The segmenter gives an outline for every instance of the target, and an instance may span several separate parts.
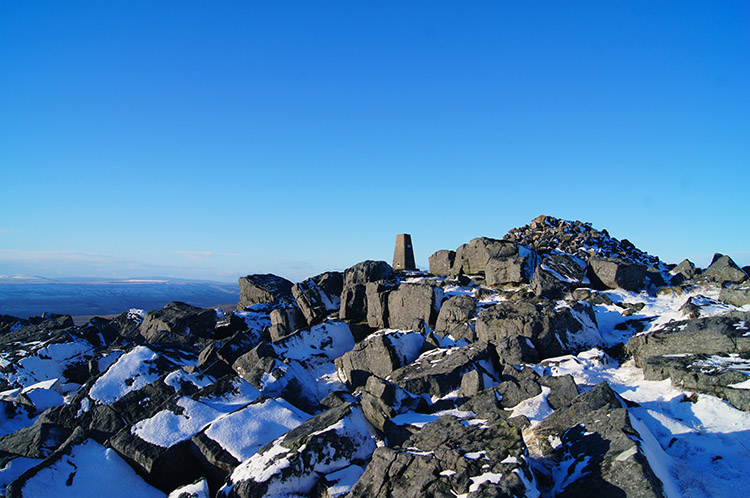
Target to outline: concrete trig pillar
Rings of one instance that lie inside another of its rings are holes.
[[[394,252],[393,265],[393,270],[415,270],[416,268],[410,234],[397,234],[396,239],[396,243]]]

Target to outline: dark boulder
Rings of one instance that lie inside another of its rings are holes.
[[[534,479],[524,457],[524,445],[519,431],[501,419],[481,424],[471,424],[452,416],[444,416],[427,424],[402,445],[402,449],[377,448],[366,470],[348,496],[353,497],[381,498],[401,496],[422,496],[441,497],[464,496],[522,497],[535,490],[526,488],[525,480],[530,483]]]
[[[144,319],[140,326],[140,332],[149,344],[162,343],[193,344],[197,338],[213,338],[217,317],[215,310],[198,308],[181,302],[174,301],[169,303],[159,310],[149,311],[145,314]]]
[[[487,308],[480,313],[475,326],[478,340],[490,342],[496,346],[501,361],[508,363],[522,361],[535,361],[539,358],[553,357],[601,345],[602,341],[591,306],[585,303],[577,303],[559,308],[545,300],[530,301],[509,300]]]
[[[296,306],[289,306],[275,309],[270,312],[271,327],[269,329],[269,334],[272,341],[277,341],[291,334],[307,325],[307,321],[300,309]]]
[[[746,286],[737,287],[723,288],[720,293],[719,300],[732,305],[740,307],[750,304],[750,286],[744,285]]]
[[[323,475],[342,469],[354,463],[363,463],[375,449],[375,443],[370,434],[364,416],[356,405],[348,403],[328,410],[312,418],[264,447],[234,470],[227,483],[219,492],[220,497],[247,498],[265,496],[307,495],[314,489]]]
[[[375,376],[370,376],[361,392],[361,408],[366,419],[375,427],[381,431],[387,431],[386,425],[389,419],[399,414],[414,410],[425,409],[426,405],[424,398],[412,394],[393,383]]]
[[[635,291],[639,291],[644,289],[647,272],[647,267],[643,265],[628,262],[615,258],[599,258],[591,257],[588,262],[589,263],[587,275],[593,287],[600,290],[621,288],[626,290]]]
[[[368,306],[367,308],[366,288],[366,284],[352,284],[343,286],[341,297],[339,316],[340,319],[354,322],[361,322],[367,320]]]
[[[376,329],[380,329],[388,327],[389,320],[388,303],[388,295],[398,286],[388,282],[382,281],[380,282],[370,282],[366,284],[365,291],[367,306],[367,322],[369,326]]]
[[[720,283],[718,284],[731,283],[741,283],[748,280],[748,275],[728,256],[717,253],[715,254],[712,262],[706,270],[701,275],[700,279]]]
[[[335,360],[338,376],[351,389],[364,385],[372,374],[384,379],[395,370],[406,365],[419,355],[424,339],[420,334],[391,331],[383,331],[371,335],[359,343],[350,351]]]
[[[497,382],[498,374],[496,369],[497,361],[495,350],[490,344],[483,342],[478,342],[464,347],[448,349],[436,349],[423,354],[415,361],[393,372],[389,380],[411,393],[426,394],[433,398],[440,398],[450,393],[461,389],[464,376],[472,371],[477,371],[480,379],[486,379],[488,384]]]
[[[462,273],[472,275],[484,274],[487,264],[492,260],[502,260],[518,256],[518,245],[512,242],[484,237],[480,237],[471,240],[470,242],[461,246],[457,249],[453,266],[451,270],[451,274],[457,274]]]
[[[339,272],[326,272],[294,285],[291,290],[298,306],[308,324],[316,323],[326,318],[331,312],[340,310],[340,298],[343,288],[343,274]]]
[[[722,316],[699,318],[668,323],[663,328],[644,334],[636,335],[629,340],[626,348],[629,354],[634,358],[637,365],[642,366],[646,358],[671,354],[717,354],[746,353],[750,352],[750,336],[746,336],[747,330],[742,328],[743,324],[750,323],[750,313],[744,312],[733,312]]]
[[[237,311],[241,311],[252,305],[271,303],[276,304],[293,303],[294,299],[291,292],[292,282],[282,277],[271,274],[254,274],[238,278],[240,289],[240,299],[237,306]]]
[[[387,319],[388,327],[405,330],[411,329],[414,320],[422,320],[429,325],[434,326],[442,300],[443,292],[441,288],[433,285],[422,283],[404,283],[388,294]]]
[[[369,282],[374,282],[386,280],[393,280],[395,277],[392,267],[385,261],[376,261],[368,260],[356,264],[345,270],[343,286],[359,284],[363,285]]]
[[[661,481],[657,478],[644,455],[642,437],[631,424],[629,413],[621,399],[606,383],[602,382],[590,390],[576,397],[568,407],[559,409],[536,426],[524,429],[524,438],[532,455],[541,465],[536,469],[547,476],[541,481],[550,482],[557,496],[619,496],[664,497]],[[567,477],[562,480],[551,476],[560,476],[562,471]],[[559,441],[559,445],[553,446],[552,441]]]
[[[582,285],[583,280],[585,276],[585,263],[570,256],[561,254],[555,254],[543,258],[540,265],[537,267],[531,280],[531,291],[538,296],[554,299],[558,299],[562,297],[568,292]]]
[[[456,340],[465,339],[472,343],[475,339],[474,325],[470,323],[474,317],[477,306],[476,301],[473,297],[465,295],[453,296],[443,302],[437,317],[435,328],[435,332],[443,336],[450,335]]]
[[[436,275],[444,276],[452,274],[452,268],[454,264],[456,253],[455,251],[447,250],[440,250],[429,256],[429,270],[431,274]]]

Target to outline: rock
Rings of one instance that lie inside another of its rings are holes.
[[[425,400],[421,397],[412,395],[395,384],[375,376],[370,376],[361,393],[361,408],[366,419],[375,427],[381,431],[386,431],[386,422],[391,418],[399,414],[414,410],[426,408]]]
[[[219,347],[217,351],[218,358],[231,366],[241,356],[260,344],[271,340],[270,333],[266,330],[259,331],[257,330],[248,330],[246,331],[237,333]]]
[[[277,308],[270,312],[271,327],[269,329],[269,334],[272,341],[277,341],[306,326],[307,322],[306,318],[297,306],[293,306]]]
[[[444,276],[452,274],[452,270],[457,252],[450,250],[440,250],[429,256],[429,272],[434,275]]]
[[[647,269],[644,265],[630,263],[614,258],[606,259],[605,258],[589,258],[589,263],[587,275],[591,282],[592,286],[600,290],[621,288],[632,291],[639,291],[643,289],[645,285],[645,278],[647,274]]]
[[[133,434],[130,427],[126,427],[110,440],[111,447],[142,475],[148,483],[165,492],[169,492],[177,487],[194,482],[202,476],[202,470],[191,448],[190,440],[180,442],[165,448],[148,442]]]
[[[439,312],[435,326],[435,332],[441,335],[450,335],[456,340],[465,339],[472,343],[475,339],[475,335],[473,324],[470,324],[476,311],[476,300],[470,296],[464,295],[453,296],[443,302]]]
[[[603,381],[590,390],[576,397],[569,407],[560,409],[535,426],[524,429],[524,437],[531,455],[544,465],[549,480],[557,490],[563,492],[557,496],[619,496],[664,497],[661,481],[655,475],[643,453],[641,436],[631,425],[629,415],[621,400]],[[562,470],[569,476],[563,483],[550,477],[559,475]],[[560,441],[559,445],[553,448],[551,441]]]
[[[366,284],[365,289],[367,308],[367,322],[369,326],[376,329],[380,329],[388,327],[389,318],[388,309],[388,297],[391,291],[395,289],[396,285],[385,282],[371,282]]]
[[[671,354],[719,354],[742,353],[750,352],[750,336],[744,336],[747,330],[743,328],[744,324],[750,323],[750,313],[744,312],[732,312],[727,315],[672,322],[668,323],[661,329],[644,334],[636,335],[628,341],[626,349],[633,358],[638,366],[642,366],[646,358]]]
[[[551,392],[547,397],[547,402],[553,410],[556,410],[570,406],[573,402],[575,398],[579,395],[578,388],[572,376],[569,374],[561,376],[544,376],[539,379],[540,385],[551,388]]]
[[[112,449],[106,448],[97,442],[87,438],[86,432],[78,428],[60,447],[55,453],[39,464],[25,472],[4,489],[6,497],[11,498],[38,496],[124,496],[126,492],[131,495],[146,498],[157,498],[164,495],[144,482]]]
[[[343,274],[339,272],[326,272],[294,285],[291,290],[298,306],[308,324],[313,324],[323,320],[333,311],[338,311],[340,307],[340,298],[343,288]]]
[[[429,284],[419,283],[404,283],[388,294],[388,327],[409,330],[415,320],[423,320],[430,325],[434,325],[442,300],[443,292],[441,288]]]
[[[454,416],[445,416],[427,424],[403,444],[402,449],[377,448],[365,472],[352,489],[349,497],[381,498],[400,496],[430,496],[434,497],[471,496],[522,497],[533,492],[525,487],[523,480],[532,481],[532,475],[524,456],[524,445],[519,431],[500,419],[484,424],[469,425]]]
[[[743,270],[739,268],[733,260],[728,256],[716,253],[711,264],[701,275],[701,280],[706,280],[716,282],[720,284],[729,283],[741,283],[748,280],[748,276]]]
[[[426,394],[433,398],[440,398],[452,392],[460,389],[464,375],[473,370],[485,376],[488,384],[497,382],[498,376],[496,369],[497,360],[494,349],[489,343],[478,342],[462,347],[448,350],[444,349],[438,349],[430,351],[422,355],[416,360],[392,373],[389,380],[411,393]]]
[[[73,430],[59,425],[48,423],[46,421],[37,419],[32,426],[23,428],[7,435],[0,437],[0,452],[4,452],[28,458],[47,458],[72,434]]]
[[[720,291],[719,300],[732,305],[740,307],[750,304],[750,286],[744,286],[740,287],[724,288]]]
[[[451,269],[451,274],[458,274],[462,273],[472,275],[485,274],[486,266],[491,260],[502,260],[519,256],[519,250],[516,243],[484,237],[480,237],[471,240],[470,242],[459,247],[456,252],[454,263]]]
[[[734,387],[747,381],[749,377],[738,369],[750,367],[750,354],[741,355],[735,354],[727,355],[686,354],[677,356],[671,355],[647,357],[643,362],[644,375],[647,380],[661,380],[669,378],[674,386],[690,391],[695,391],[710,394],[726,400],[740,410],[750,411],[750,390]]]
[[[259,304],[270,303],[276,304],[293,303],[294,299],[291,293],[292,283],[285,278],[271,274],[254,274],[238,278],[240,289],[240,299],[237,306],[237,311],[241,311],[250,306]]]
[[[345,285],[342,291],[339,315],[339,319],[355,322],[360,322],[366,320],[368,311],[366,295],[366,288],[365,284],[354,284],[350,285]]]
[[[217,316],[215,310],[198,308],[181,302],[170,302],[160,310],[148,311],[145,315],[139,331],[149,344],[160,343],[192,344],[197,337],[207,338],[214,336],[214,330],[217,320]]]
[[[395,275],[391,266],[384,261],[376,261],[368,260],[356,264],[344,271],[344,286],[359,284],[363,285],[369,282],[374,282],[394,279]]]
[[[419,355],[424,339],[420,334],[395,331],[382,331],[371,335],[359,343],[355,345],[353,349],[335,360],[338,376],[351,389],[364,385],[372,374],[384,379],[395,370],[411,362]]]
[[[489,342],[497,346],[499,356],[503,362],[515,362],[519,357],[524,361],[535,361],[535,355],[544,358],[557,356],[601,345],[603,341],[598,331],[594,315],[590,305],[578,303],[558,309],[551,303],[545,300],[531,301],[506,301],[484,309],[480,314],[476,323],[477,340]]]
[[[345,468],[352,464],[363,463],[375,449],[375,444],[368,430],[366,421],[359,408],[353,404],[346,404],[328,410],[314,417],[267,445],[247,460],[243,461],[232,473],[227,483],[219,492],[219,496],[245,498],[262,496],[273,497],[308,494],[316,487],[321,475]]]
[[[232,369],[243,379],[257,388],[262,389],[264,377],[273,371],[277,366],[278,356],[274,348],[268,343],[263,343],[259,344],[250,351],[238,357],[232,365]]]
[[[585,263],[570,256],[561,254],[556,254],[543,258],[540,265],[537,267],[531,280],[531,291],[537,296],[555,299],[561,298],[564,294],[582,285],[583,280],[585,276]]]
[[[684,278],[684,280],[690,280],[694,278],[700,274],[700,270],[695,267],[694,263],[687,259],[685,259],[670,271],[673,275],[682,275]]]

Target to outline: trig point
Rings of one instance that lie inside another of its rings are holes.
[[[410,234],[398,234],[396,237],[396,242],[393,261],[393,270],[415,270],[416,268],[413,251],[411,238]]]

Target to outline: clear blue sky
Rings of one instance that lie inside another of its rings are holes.
[[[587,221],[671,263],[688,257],[705,267],[714,251],[731,254],[740,265],[750,265],[750,4],[744,1],[701,2],[289,2],[117,1],[35,2],[7,0],[0,3],[0,274],[125,277],[153,275],[226,280],[249,273],[275,272],[296,281],[328,269],[343,269],[363,259],[391,259],[396,233],[412,233],[418,265],[437,249],[452,249],[476,236],[498,237],[542,214]]]

